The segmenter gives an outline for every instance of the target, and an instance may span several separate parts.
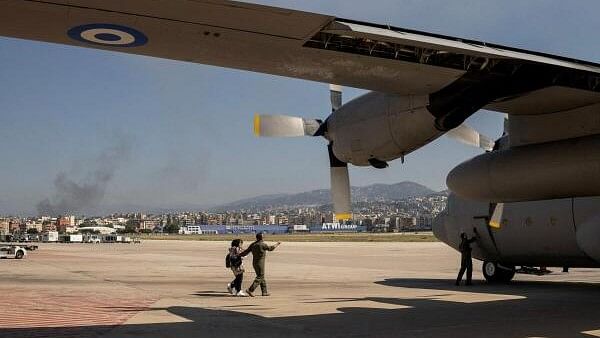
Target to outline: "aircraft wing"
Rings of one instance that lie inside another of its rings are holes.
[[[480,42],[337,18],[332,16],[225,0],[52,0],[44,1],[22,0],[0,0],[0,35],[10,37],[101,49],[226,67],[342,85],[389,93],[438,95],[438,108],[443,110],[446,103],[457,103],[517,114],[526,113],[538,96],[550,100],[544,105],[534,107],[540,114],[600,102],[600,65],[561,57],[526,51]]]

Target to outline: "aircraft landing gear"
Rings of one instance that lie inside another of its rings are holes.
[[[511,266],[506,266],[490,261],[485,261],[483,264],[483,274],[487,282],[492,283],[509,283],[515,275],[515,268]]]

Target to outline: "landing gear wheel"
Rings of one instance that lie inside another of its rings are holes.
[[[24,256],[24,254],[22,250],[18,250],[15,255],[15,258],[18,259],[22,259]]]
[[[488,283],[509,283],[515,275],[515,271],[514,267],[501,265],[495,262],[489,261],[485,261],[483,264],[483,274]]]

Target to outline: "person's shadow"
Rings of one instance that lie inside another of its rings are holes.
[[[0,329],[0,337],[44,337],[48,336],[89,337],[222,337],[231,336],[256,337],[468,337],[593,337],[582,332],[600,330],[600,286],[582,283],[548,282],[515,282],[508,285],[492,285],[478,283],[471,287],[454,287],[453,280],[425,279],[386,279],[376,284],[399,289],[404,288],[440,290],[435,295],[423,298],[382,297],[328,298],[306,301],[311,303],[328,302],[348,304],[353,301],[371,301],[375,303],[399,305],[397,309],[350,307],[338,307],[339,313],[291,316],[270,318],[223,309],[209,309],[189,307],[171,307],[163,309],[186,320],[176,323],[166,323],[112,326],[75,327],[56,329],[49,328],[27,329]],[[507,300],[477,301],[477,294],[502,295],[514,296]],[[454,295],[456,290],[472,293],[461,298],[472,303],[444,300],[444,296]],[[199,292],[198,297],[210,297],[209,293]]]

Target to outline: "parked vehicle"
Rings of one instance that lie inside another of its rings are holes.
[[[0,241],[3,242],[13,242],[14,240],[14,236],[11,234],[3,234],[5,235],[0,235]]]
[[[59,238],[59,235],[57,231],[49,231],[43,234],[42,235],[42,241],[45,242],[58,242]]]
[[[104,235],[102,239],[102,242],[107,243],[114,243],[118,241],[118,239],[117,235],[111,234],[106,234],[108,235]]]
[[[102,242],[100,235],[94,234],[89,234],[84,237],[84,242],[87,243],[98,244]]]
[[[83,241],[83,235],[81,234],[71,234],[69,235],[65,235],[64,240],[64,242],[69,243],[82,243]]]
[[[27,251],[25,248],[18,246],[14,245],[11,245],[7,246],[0,246],[0,258],[4,259],[8,258],[21,259],[25,258],[27,255]]]

